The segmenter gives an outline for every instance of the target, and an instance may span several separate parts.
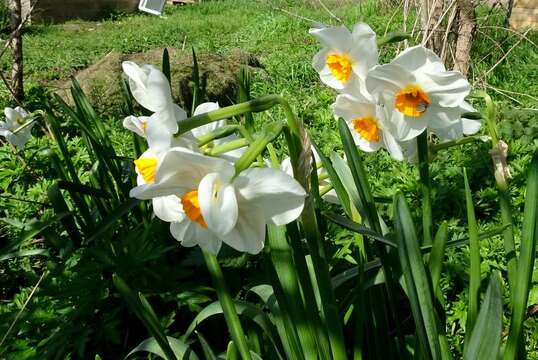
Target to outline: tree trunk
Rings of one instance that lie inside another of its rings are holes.
[[[471,50],[476,24],[475,9],[472,0],[457,0],[457,4],[459,9],[459,19],[458,36],[456,45],[454,70],[460,71],[463,75],[467,76],[469,71]]]
[[[421,22],[424,33],[423,39],[429,39],[425,45],[439,55],[440,55],[442,51],[444,30],[445,28],[442,23],[436,26],[439,22],[443,13],[445,2],[444,0],[421,0],[422,11],[421,16]]]
[[[22,31],[19,27],[22,22],[22,11],[21,0],[11,0],[11,30],[14,34],[11,44],[13,52],[12,82],[12,88],[14,96],[18,101],[22,101],[24,99],[23,66],[23,56]]]

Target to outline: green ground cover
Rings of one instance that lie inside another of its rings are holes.
[[[337,24],[336,20],[315,1],[262,1],[228,0],[204,2],[197,6],[167,7],[164,19],[138,14],[97,22],[76,21],[61,25],[32,26],[24,36],[26,88],[29,108],[39,108],[43,95],[55,81],[67,79],[112,51],[131,53],[166,47],[193,47],[199,51],[222,53],[234,48],[240,48],[255,55],[265,68],[254,75],[253,95],[276,93],[284,96],[307,125],[314,139],[326,153],[340,148],[336,122],[329,107],[334,100],[334,92],[322,85],[311,65],[311,59],[319,47],[308,32],[312,20],[328,24]],[[503,14],[484,7],[479,10],[480,29],[473,48],[471,81],[476,89],[485,89],[500,104],[502,136],[510,146],[509,162],[512,168],[511,192],[515,209],[522,209],[524,197],[525,170],[537,146],[538,132],[538,33],[530,31],[522,41],[521,35],[502,28]],[[434,217],[436,221],[447,220],[451,231],[465,229],[465,200],[462,190],[462,167],[468,168],[480,229],[489,230],[499,222],[497,194],[488,157],[489,144],[478,144],[441,152],[431,171],[434,185]],[[7,195],[39,203],[23,202],[6,197],[0,198],[0,217],[6,219],[0,227],[0,240],[7,243],[23,234],[15,219],[25,224],[33,219],[52,216],[43,204],[47,201],[46,190],[53,180],[45,157],[39,150],[48,145],[48,139],[36,137],[23,152],[31,173],[7,147],[0,149],[0,182]],[[39,343],[50,335],[24,328],[0,355],[10,358],[39,358],[35,351],[40,345],[55,354],[75,353],[75,349],[88,356],[96,353],[109,354],[128,348],[121,340],[123,328],[110,316],[111,322],[100,328],[82,330],[70,336],[77,340],[62,346],[60,339]],[[442,282],[447,297],[450,341],[455,353],[460,353],[466,314],[467,248],[448,250]],[[390,197],[400,190],[420,209],[415,168],[408,164],[395,162],[384,152],[366,155],[366,165],[376,195]],[[346,25],[365,20],[379,35],[403,29],[401,8],[389,1],[362,2],[333,0],[324,2]],[[9,324],[37,279],[34,270],[44,268],[45,263],[31,258],[1,262],[0,281],[4,281],[0,314],[4,324]],[[44,297],[35,301],[35,310],[25,315],[27,327],[42,323],[56,331],[63,326],[58,319],[69,310],[56,307],[62,301]],[[493,267],[504,271],[502,239],[495,237],[481,243],[483,274]],[[352,240],[351,235],[334,227],[330,229],[331,238],[341,249],[334,254],[333,265],[337,267],[349,260],[347,246]],[[121,114],[103,113],[113,130],[110,137],[121,155],[132,156],[123,146],[126,135],[120,128]],[[88,154],[81,150],[81,139],[74,135],[67,144],[83,180],[90,165]],[[188,290],[172,300],[194,312],[208,299],[206,293]],[[536,349],[538,342],[538,321],[531,317],[527,322],[528,350]],[[380,61],[385,62],[395,54],[398,44],[383,48]],[[534,286],[529,304],[538,304],[538,271],[534,271]],[[258,123],[283,116],[279,111],[256,118]],[[0,105],[7,106],[10,102],[5,89],[0,87]],[[241,259],[236,263],[256,269],[256,261]],[[102,320],[97,315],[90,320],[84,318],[88,328]],[[509,56],[491,71],[492,67],[510,50]],[[6,70],[9,66],[9,60],[5,57],[0,65]],[[21,248],[34,246],[30,236]],[[381,210],[385,215],[393,210],[388,204]],[[413,28],[414,17],[411,13],[407,28]],[[0,325],[0,335],[7,330],[7,325]],[[479,109],[483,104],[476,100],[475,104]],[[169,306],[170,298],[161,300]],[[168,323],[175,322],[171,314]]]

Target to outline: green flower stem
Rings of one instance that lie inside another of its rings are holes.
[[[216,121],[234,117],[235,116],[250,112],[261,112],[269,109],[278,104],[280,96],[276,95],[266,95],[250,101],[215,110],[210,112],[195,116],[189,118],[178,122],[179,132],[174,136],[178,136],[188,131],[200,126]]]
[[[203,135],[198,138],[198,146],[201,147],[211,142],[216,139],[225,137],[230,135],[234,133],[239,130],[240,126],[241,125],[225,125],[209,133]]]
[[[244,331],[243,330],[232,299],[226,286],[223,274],[217,259],[215,256],[203,250],[203,254],[206,264],[211,276],[220,302],[223,310],[225,319],[233,341],[235,345],[236,345],[243,360],[251,360],[251,355],[248,346]]]
[[[243,138],[239,138],[239,139],[234,140],[209,148],[204,151],[204,154],[212,156],[215,156],[229,152],[249,145],[249,141],[247,139]]]
[[[282,131],[283,127],[282,123],[273,123],[266,126],[262,131],[261,135],[252,142],[249,147],[243,154],[235,163],[236,175],[242,171],[248,168],[263,152],[266,148],[269,143],[279,136]]]
[[[432,244],[432,237],[433,231],[431,195],[431,186],[429,170],[429,159],[428,136],[427,130],[426,130],[417,137],[417,141],[419,164],[420,186],[422,193],[422,208],[423,230],[423,245],[428,245]]]
[[[462,138],[437,144],[433,144],[430,148],[432,154],[434,154],[442,150],[455,146],[462,145],[475,142],[482,141],[484,142],[489,140],[490,138],[486,136],[468,136]]]

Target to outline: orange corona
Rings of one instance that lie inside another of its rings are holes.
[[[331,54],[327,56],[326,62],[329,69],[334,77],[342,83],[346,83],[349,79],[352,69],[352,62],[349,56],[345,54]]]
[[[198,190],[193,190],[184,194],[181,198],[181,202],[184,211],[187,217],[191,220],[197,223],[203,227],[207,229],[207,225],[205,222],[201,213],[200,206],[198,198]]]
[[[360,134],[361,137],[370,142],[378,142],[381,137],[380,130],[377,121],[372,117],[364,117],[362,118],[357,118],[352,120],[353,126],[356,132]]]
[[[407,116],[412,117],[419,117],[423,115],[427,108],[430,103],[429,97],[427,93],[423,91],[421,87],[417,85],[407,85],[398,92],[395,97],[395,107],[402,113]]]

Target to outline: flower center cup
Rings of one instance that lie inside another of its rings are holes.
[[[149,157],[144,158],[140,158],[134,161],[135,166],[143,178],[146,183],[154,183],[155,179],[157,164],[157,158]]]
[[[184,211],[187,217],[192,221],[197,223],[204,228],[207,228],[207,224],[205,222],[201,213],[200,206],[198,198],[198,190],[193,190],[184,194],[181,198],[181,202]]]
[[[352,62],[350,58],[347,54],[331,54],[327,56],[326,63],[333,76],[338,80],[343,83],[347,82],[350,76],[352,69]]]
[[[142,121],[140,125],[142,130],[144,133],[145,135],[147,127],[147,122],[143,121]]]
[[[381,134],[380,129],[376,120],[372,117],[364,117],[360,118],[352,119],[352,123],[355,130],[361,137],[370,142],[377,142],[381,139]]]
[[[429,96],[420,86],[416,85],[408,85],[403,88],[396,94],[395,101],[395,107],[402,113],[407,116],[412,117],[418,117],[422,116],[427,109],[430,102]]]

